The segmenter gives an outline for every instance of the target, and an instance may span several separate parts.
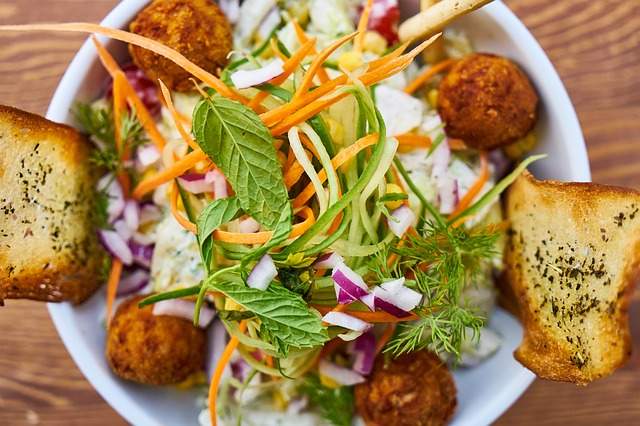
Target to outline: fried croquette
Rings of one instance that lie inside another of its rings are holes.
[[[403,355],[386,363],[385,356],[378,357],[374,369],[367,382],[355,387],[356,408],[368,426],[433,426],[446,424],[451,417],[456,406],[456,388],[451,374],[445,364],[434,354],[426,350],[422,350]]]
[[[108,331],[106,353],[107,360],[114,373],[122,378],[143,384],[158,385],[166,385],[180,383],[199,371],[203,370],[206,340],[204,331],[196,327],[188,320],[170,316],[157,316],[152,313],[153,306],[138,308],[138,304],[144,297],[138,296],[129,299],[121,304],[112,320]]]
[[[450,137],[464,140],[468,146],[481,150],[487,150],[505,146],[526,136],[533,128],[537,119],[538,97],[528,78],[516,64],[505,58],[489,54],[472,54],[459,61],[441,82],[438,97],[438,110],[446,126],[446,133]]]
[[[177,51],[194,63],[212,73],[226,65],[228,53],[232,50],[232,31],[231,26],[224,14],[212,0],[155,0],[149,6],[142,10],[130,25],[130,30],[134,33],[156,40]],[[148,77],[153,80],[161,79],[171,89],[183,92],[193,90],[193,85],[189,80],[190,74],[169,60],[145,49],[130,45],[130,53],[136,65],[143,70]]]

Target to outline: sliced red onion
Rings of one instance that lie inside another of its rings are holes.
[[[353,348],[354,358],[354,362],[352,367],[354,371],[365,376],[371,373],[374,365],[376,350],[376,340],[374,334],[371,332],[366,332],[359,337],[354,343]]]
[[[187,191],[194,194],[210,193],[214,191],[213,185],[205,179],[205,175],[199,174],[186,174],[178,178],[180,185]]]
[[[449,214],[453,212],[458,204],[459,198],[458,184],[456,180],[447,175],[441,176],[436,183],[438,191],[439,211],[444,214]]]
[[[136,293],[143,289],[149,282],[149,273],[146,271],[138,269],[127,275],[120,280],[117,291],[117,296],[119,297],[128,296]]]
[[[213,183],[213,190],[215,199],[227,198],[228,196],[227,184],[226,179],[222,173],[217,169],[209,172],[205,175],[205,180],[210,183]]]
[[[100,179],[97,185],[97,189],[106,193],[108,200],[107,214],[109,223],[113,223],[123,212],[125,205],[125,200],[121,186],[112,174],[108,174]]]
[[[438,146],[431,154],[431,158],[433,166],[432,171],[432,177],[436,180],[446,175],[446,174],[451,156],[451,152],[447,141],[443,140]]]
[[[250,365],[242,358],[238,357],[229,363],[231,370],[232,376],[243,383],[246,380],[252,369]]]
[[[391,294],[397,294],[403,287],[404,289],[405,278],[403,277],[398,279],[391,281],[386,282],[381,284],[380,286],[385,290]]]
[[[378,308],[399,318],[403,318],[411,315],[410,312],[412,310],[419,304],[422,299],[422,295],[408,288],[404,287],[394,294],[381,287],[377,287],[373,290],[375,308]]]
[[[139,226],[145,225],[149,223],[159,221],[163,216],[161,209],[155,204],[148,203],[141,206],[140,210],[139,219]]]
[[[118,235],[125,241],[129,241],[132,236],[133,232],[125,222],[122,218],[113,223],[113,228]]]
[[[365,296],[361,298],[360,297],[360,301],[368,307],[371,311],[375,311],[375,297],[373,293],[370,293]]]
[[[151,236],[142,233],[136,232],[134,232],[130,240],[140,245],[152,245],[155,243],[155,239]]]
[[[129,247],[131,250],[134,262],[148,269],[151,267],[151,262],[153,254],[154,248],[153,244],[148,244],[144,245],[139,243],[132,239],[129,243]]]
[[[332,269],[338,266],[339,264],[344,263],[344,259],[339,254],[335,252],[330,252],[332,253],[327,253],[322,255],[318,257],[313,266],[317,269]]]
[[[138,162],[145,168],[156,163],[160,159],[161,153],[154,144],[150,144],[139,147],[136,152]]]
[[[277,270],[272,258],[268,255],[264,255],[254,267],[247,280],[248,286],[255,289],[266,290],[266,289],[277,275]]]
[[[131,200],[127,200],[125,206],[123,213],[123,217],[126,224],[132,232],[136,231],[138,229],[140,221],[140,210],[137,202]]]
[[[342,312],[335,312],[333,311],[326,314],[322,319],[326,323],[344,328],[355,331],[363,332],[368,330],[373,326],[368,323],[350,315]]]
[[[205,370],[209,379],[211,378],[226,346],[227,342],[227,332],[221,321],[215,320],[207,331],[207,355],[205,363]]]
[[[266,65],[260,68],[251,70],[240,70],[233,73],[230,77],[234,85],[238,89],[243,89],[262,84],[280,75],[284,72],[283,65],[283,61],[278,58],[273,60]]]
[[[220,8],[223,12],[231,24],[235,24],[239,18],[240,12],[240,0],[219,0],[218,3]]]
[[[339,304],[349,304],[357,300],[357,299],[353,297],[344,291],[339,287],[335,286],[336,293],[336,297]]]
[[[115,231],[107,230],[99,230],[99,236],[106,250],[114,256],[121,260],[124,265],[131,265],[133,261],[133,256],[131,251],[125,240]]]
[[[160,113],[161,105],[158,95],[158,91],[155,82],[148,78],[144,72],[134,64],[127,64],[122,68],[127,79],[138,96],[150,113],[151,115],[156,116]],[[112,89],[113,83],[110,79],[106,94],[108,98],[112,98]]]
[[[171,316],[193,321],[195,307],[195,303],[186,300],[178,299],[174,299],[172,300],[166,300],[155,303],[153,309],[153,314],[158,316],[163,315]],[[201,328],[206,328],[215,316],[215,311],[207,306],[202,306],[200,312],[198,326]]]
[[[368,288],[362,277],[345,265],[344,263],[340,263],[333,269],[332,278],[336,286],[337,286],[353,299],[359,299],[365,296],[369,293]]]
[[[319,373],[322,375],[331,379],[337,383],[344,386],[352,386],[364,382],[365,378],[360,374],[350,369],[342,367],[325,360],[321,360],[319,364]]]
[[[387,220],[389,228],[397,237],[402,237],[411,226],[413,226],[416,220],[416,215],[408,206],[404,205],[395,210],[391,213],[391,217]]]
[[[243,219],[239,221],[238,227],[238,231],[241,233],[254,233],[259,231],[260,229],[260,224],[254,219],[250,217],[249,218]]]

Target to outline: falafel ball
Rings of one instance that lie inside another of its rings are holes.
[[[378,357],[372,373],[366,382],[355,387],[356,409],[368,425],[421,426],[445,425],[451,417],[456,407],[456,388],[451,374],[445,364],[432,352],[422,350],[400,356],[386,364],[384,356]]]
[[[130,32],[158,41],[182,54],[193,63],[210,72],[215,72],[217,68],[226,66],[227,56],[232,48],[232,31],[230,23],[214,1],[208,0],[154,0],[151,4],[141,11],[130,25]],[[146,49],[130,45],[130,52],[134,62],[152,80],[160,79],[171,89],[182,92],[193,90],[193,85],[189,80],[191,75],[173,62]]]
[[[446,126],[446,134],[453,138],[461,139],[470,147],[482,150],[487,150],[505,146],[526,136],[533,128],[537,119],[538,97],[528,78],[516,64],[505,58],[489,54],[472,54],[459,61],[445,77],[440,84],[438,98],[438,110]]]
[[[206,344],[205,332],[195,326],[188,320],[170,316],[157,316],[152,313],[153,305],[138,309],[138,304],[145,296],[137,296],[124,301],[119,307],[110,324],[107,337],[106,356],[112,371],[122,378],[143,384],[158,385],[178,384],[193,374],[203,370]]]

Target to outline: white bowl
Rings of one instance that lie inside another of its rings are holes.
[[[590,174],[588,160],[581,130],[574,110],[564,87],[546,55],[528,30],[502,2],[497,1],[460,20],[455,26],[466,31],[471,38],[477,50],[498,53],[512,58],[524,68],[532,79],[542,99],[542,108],[538,131],[541,141],[538,151],[549,153],[549,158],[534,165],[533,170],[538,177],[578,181],[590,181]],[[104,308],[104,292],[100,292],[81,306],[75,307],[69,304],[49,304],[49,310],[58,332],[75,362],[86,377],[109,404],[131,423],[137,425],[172,425],[195,424],[199,409],[196,393],[165,388],[144,387],[119,380],[111,373],[104,356],[105,332],[100,322]],[[459,403],[452,425],[484,425],[493,422],[522,394],[534,378],[533,374],[524,368],[513,359],[512,353],[521,339],[521,326],[504,311],[498,310],[491,321],[493,328],[504,337],[504,345],[496,355],[474,369],[457,371],[455,375]],[[49,120],[71,123],[70,108],[75,100],[90,100],[98,94],[106,74],[99,63],[93,46],[87,41],[77,54],[60,82],[47,113]],[[123,29],[148,0],[124,0],[102,21],[102,25]],[[112,43],[103,38],[115,55],[122,58],[127,54],[123,43]]]

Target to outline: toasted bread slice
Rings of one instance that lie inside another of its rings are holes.
[[[90,145],[79,133],[70,127],[48,121],[42,117],[9,107],[0,106],[0,299],[24,298],[54,302],[67,300],[78,303],[86,299],[100,285],[105,256],[98,242],[94,224],[96,172],[89,163]]]
[[[518,300],[521,315],[525,330],[523,341],[515,353],[515,358],[541,378],[585,384],[610,374],[624,363],[630,355],[631,343],[627,312],[631,288],[640,264],[640,193],[631,190],[588,183],[565,183],[535,180],[529,173],[525,173],[513,184],[508,193],[506,206],[507,216],[511,223],[509,243],[506,253],[507,275]]]

